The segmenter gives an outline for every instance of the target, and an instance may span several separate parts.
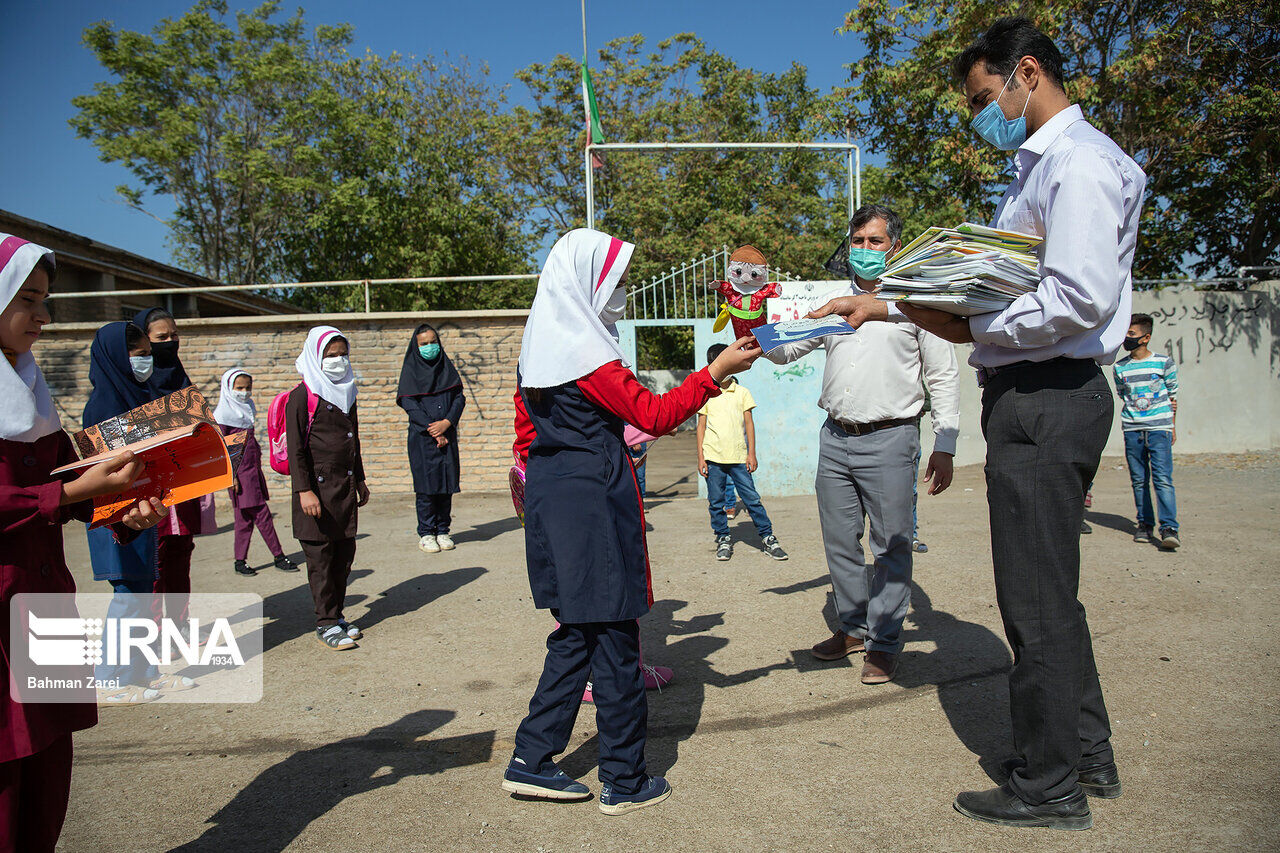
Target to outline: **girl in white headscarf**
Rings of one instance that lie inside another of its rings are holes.
[[[647,713],[636,620],[652,605],[642,505],[634,470],[623,436],[624,422],[655,435],[666,434],[697,411],[729,375],[748,368],[760,352],[751,339],[741,339],[708,367],[692,374],[681,386],[661,396],[650,393],[633,375],[619,346],[616,325],[626,309],[625,281],[634,246],[595,230],[579,229],[562,236],[553,247],[541,274],[522,343],[516,403],[517,457],[527,459],[524,509],[527,566],[535,607],[549,608],[559,624],[548,640],[543,675],[517,734],[513,758],[504,775],[503,790],[552,800],[590,797],[588,789],[559,770],[552,757],[564,751],[590,674],[592,678],[600,744],[600,810],[614,815],[657,803],[671,794],[666,780],[645,773],[644,748]]]
[[[10,630],[25,634],[22,625],[11,626],[11,597],[17,593],[63,593],[62,603],[69,601],[76,588],[64,557],[62,526],[73,518],[88,521],[92,514],[92,498],[127,491],[142,469],[129,453],[92,467],[75,480],[62,481],[50,471],[78,460],[31,351],[50,317],[44,303],[56,269],[51,251],[9,234],[0,234],[0,441],[0,529],[4,529],[4,545],[0,549],[0,576],[6,579],[0,599],[0,683],[17,686],[26,680],[11,672]],[[82,701],[55,705],[32,695],[16,702],[8,688],[0,692],[0,850],[54,850],[67,807],[72,757],[72,732],[94,726],[97,718],[92,687]],[[159,501],[132,508],[119,535],[156,524],[165,512]],[[158,698],[158,691],[133,686],[114,693],[127,699]],[[60,611],[38,613],[46,617],[78,618],[73,602]],[[42,672],[49,676],[88,678],[88,671]]]
[[[332,326],[312,327],[295,365],[304,380],[286,397],[286,437],[293,494],[293,530],[305,554],[317,618],[317,637],[329,650],[354,649],[362,631],[343,618],[343,603],[355,548],[359,508],[369,500],[360,449],[355,377],[350,363],[348,339]]]
[[[237,431],[247,431],[243,447],[243,452],[230,493],[234,519],[234,571],[239,575],[253,576],[258,572],[248,566],[247,559],[253,528],[257,528],[273,556],[275,567],[281,571],[295,572],[299,569],[283,552],[267,502],[269,497],[266,480],[263,472],[261,447],[254,433],[256,410],[252,397],[253,377],[241,368],[231,368],[222,375],[219,401],[213,415],[224,435]]]

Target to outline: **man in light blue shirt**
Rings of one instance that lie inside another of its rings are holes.
[[[1114,400],[1099,365],[1112,363],[1130,324],[1131,270],[1146,179],[1142,169],[1107,136],[1088,123],[1063,89],[1063,58],[1055,45],[1024,18],[1001,18],[957,58],[952,68],[974,116],[972,127],[988,144],[1015,153],[1015,178],[1000,200],[993,226],[1042,236],[1038,287],[999,311],[966,318],[901,302],[900,313],[920,327],[954,343],[975,343],[971,359],[983,387],[982,424],[987,443],[986,474],[997,602],[1015,659],[1009,678],[1014,752],[1007,783],[993,790],[960,793],[953,806],[965,816],[1003,825],[1087,829],[1093,821],[1086,796],[1117,797],[1121,789],[1084,610],[1077,597],[1080,573],[1079,546],[1085,490],[1095,475],[1111,424]],[[862,295],[833,301],[814,314],[841,313],[855,326],[869,320],[897,320],[898,308]]]

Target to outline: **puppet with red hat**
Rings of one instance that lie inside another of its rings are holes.
[[[766,282],[768,269],[767,260],[760,250],[750,245],[744,245],[734,250],[730,257],[727,272],[728,281],[710,283],[726,300],[712,330],[719,332],[731,318],[735,339],[751,334],[753,329],[765,323],[765,299],[779,296],[780,292],[776,282]]]

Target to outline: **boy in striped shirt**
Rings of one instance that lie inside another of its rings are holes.
[[[1133,314],[1123,346],[1130,354],[1114,364],[1115,386],[1122,403],[1121,419],[1127,459],[1137,510],[1137,531],[1134,535],[1134,542],[1147,543],[1156,541],[1163,550],[1173,550],[1179,546],[1175,493],[1172,481],[1172,446],[1176,439],[1175,419],[1176,415],[1177,369],[1171,357],[1153,352],[1148,348],[1153,330],[1153,319],[1149,314]],[[1156,521],[1148,484],[1154,485],[1159,518],[1159,535],[1153,538]]]

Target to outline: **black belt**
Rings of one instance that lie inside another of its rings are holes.
[[[847,433],[854,436],[859,436],[887,428],[918,423],[919,417],[914,417],[891,419],[868,423],[852,423],[830,416],[831,421]]]
[[[1059,367],[1071,367],[1085,364],[1096,365],[1095,361],[1091,359],[1075,359],[1065,356],[1060,356],[1044,361],[1038,361],[1024,360],[996,367],[980,366],[976,371],[979,386],[983,387],[993,380],[996,376],[1030,367],[1048,368]]]

